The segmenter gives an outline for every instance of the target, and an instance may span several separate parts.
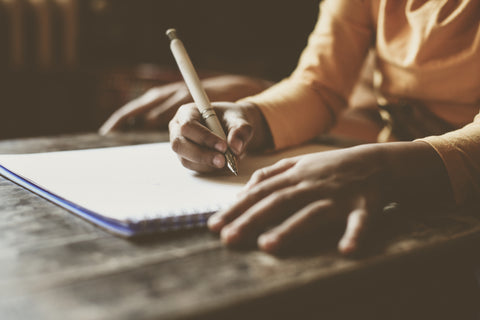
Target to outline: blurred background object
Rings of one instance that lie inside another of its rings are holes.
[[[220,73],[233,73],[254,76],[276,81],[286,76],[292,71],[314,25],[318,12],[318,0],[286,1],[264,0],[225,1],[215,0],[0,0],[0,139],[30,136],[80,132],[96,130],[111,113],[129,100],[140,95],[152,86],[167,83],[181,79],[168,47],[168,41],[164,33],[167,28],[175,27],[185,43],[195,65],[203,77]]]

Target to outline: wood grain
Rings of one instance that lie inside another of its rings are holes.
[[[317,318],[322,315],[330,319],[345,316],[386,316],[392,319],[392,300],[401,307],[401,296],[412,295],[412,286],[417,288],[419,293],[413,297],[418,300],[435,280],[448,272],[460,272],[470,266],[468,249],[480,244],[480,219],[478,215],[453,213],[441,216],[406,217],[395,215],[386,218],[380,229],[374,233],[371,250],[358,259],[339,256],[332,244],[320,250],[283,257],[274,257],[255,250],[230,250],[223,247],[216,236],[204,230],[162,234],[146,238],[130,240],[116,237],[100,229],[41,198],[0,177],[0,314],[7,319],[151,319],[272,318]],[[0,141],[0,153],[33,152],[74,149],[165,141],[168,137],[163,133],[131,133],[103,137],[93,134]],[[407,307],[394,313],[399,319],[410,315]],[[436,307],[436,311],[446,315],[442,308]],[[429,309],[427,300],[420,302]],[[443,278],[442,286],[449,282]],[[371,304],[372,297],[378,300]]]

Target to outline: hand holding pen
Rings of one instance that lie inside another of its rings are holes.
[[[173,150],[177,153],[183,165],[190,169],[201,172],[207,172],[227,167],[236,174],[236,159],[242,156],[246,149],[265,149],[271,145],[269,129],[260,111],[255,105],[247,103],[210,103],[201,85],[197,75],[182,43],[176,36],[175,30],[170,29],[166,32],[171,41],[171,48],[180,70],[195,103],[183,105],[169,124],[171,145]]]

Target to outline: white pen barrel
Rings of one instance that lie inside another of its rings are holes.
[[[208,128],[214,133],[225,140],[227,140],[226,135],[216,114],[201,84],[197,74],[189,57],[182,42],[177,38],[175,29],[169,29],[166,33],[170,40],[170,47],[181,73],[197,107]],[[238,175],[236,160],[230,149],[227,149],[225,153],[226,166],[236,175]]]
[[[220,137],[225,140],[227,140],[227,138],[219,120],[216,114],[205,119],[205,121],[209,129]]]
[[[224,131],[217,117],[214,112],[210,113],[208,111],[212,109],[212,107],[208,97],[202,87],[198,76],[188,55],[182,42],[178,39],[173,39],[170,43],[171,50],[173,54],[181,73],[197,107],[202,114],[209,129],[224,139],[226,139]]]

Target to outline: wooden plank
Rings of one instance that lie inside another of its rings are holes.
[[[95,227],[79,218],[7,181],[0,179],[0,313],[10,319],[132,319],[209,318],[216,315],[231,318],[254,314],[265,316],[294,316],[287,311],[298,313],[306,304],[314,308],[322,307],[325,312],[332,309],[335,301],[351,294],[356,294],[366,286],[374,292],[377,288],[386,289],[381,283],[391,281],[392,269],[411,270],[407,277],[413,277],[413,268],[408,269],[408,260],[417,267],[430,259],[443,263],[468,245],[479,245],[480,217],[473,215],[456,215],[415,219],[392,215],[387,218],[372,242],[377,244],[369,254],[360,259],[345,258],[338,255],[333,247],[304,255],[278,258],[253,250],[239,251],[224,249],[216,236],[204,230],[165,234],[147,238],[131,240],[115,237]],[[23,152],[94,147],[160,141],[167,138],[158,134],[118,135],[103,138],[93,134],[52,138],[25,139],[0,142],[0,152]],[[395,285],[400,287],[405,278],[400,278]]]
[[[115,133],[103,136],[93,133],[77,135],[67,135],[52,137],[42,137],[15,139],[0,141],[0,153],[27,153],[69,150],[126,145],[168,141],[168,134],[164,132],[143,132],[141,133]]]

